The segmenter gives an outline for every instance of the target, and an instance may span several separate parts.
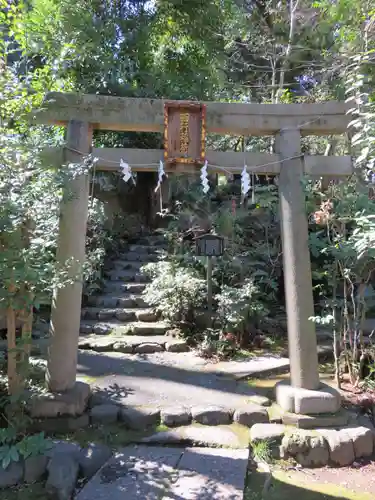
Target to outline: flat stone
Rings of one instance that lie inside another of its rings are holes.
[[[324,437],[321,435],[307,431],[297,431],[297,432],[285,434],[281,442],[280,453],[282,458],[294,458],[300,465],[307,467],[324,466],[328,464],[329,460],[329,452],[327,443]]]
[[[80,341],[79,346],[81,349],[83,345],[88,346],[84,348],[90,349],[97,352],[105,352],[112,351],[114,346],[115,340],[110,338],[94,338],[90,339],[84,339],[81,343]]]
[[[350,438],[353,442],[355,457],[357,459],[364,457],[368,457],[372,455],[374,447],[373,435],[371,431],[368,427],[360,426],[356,427],[351,427],[343,430],[340,432],[346,432]]]
[[[8,467],[4,469],[0,466],[0,489],[3,489],[20,484],[22,481],[24,472],[22,463],[17,462],[11,462]]]
[[[78,461],[80,469],[80,475],[87,479],[91,479],[102,466],[111,458],[112,454],[111,449],[107,446],[102,444],[90,443],[88,446],[81,450],[81,452]]]
[[[179,353],[184,352],[188,352],[190,349],[186,342],[187,341],[179,340],[172,340],[167,342],[165,346],[166,350],[166,351]]]
[[[35,398],[31,401],[30,408],[30,415],[32,418],[55,417],[61,415],[79,416],[83,414],[87,406],[90,395],[90,385],[82,382],[76,382],[74,387],[70,390],[63,393],[49,393]]]
[[[296,414],[286,413],[282,415],[282,423],[286,425],[292,425],[298,428],[303,429],[314,429],[318,427],[338,427],[345,426],[348,422],[349,416],[345,411],[341,411],[335,414],[302,415]]]
[[[116,318],[120,321],[130,321],[135,319],[136,317],[134,312],[133,311],[119,310],[117,311],[116,312]]]
[[[103,309],[99,311],[98,310],[97,316],[99,320],[104,320],[104,321],[112,318],[115,317],[116,313],[116,309]]]
[[[75,489],[79,471],[79,467],[77,459],[74,455],[67,453],[57,453],[50,460],[47,468],[48,470],[48,478],[46,484],[46,492],[50,495],[59,500],[70,500]]]
[[[165,497],[166,492],[179,475],[176,469],[177,465],[181,458],[182,450],[175,448],[138,446],[125,448],[114,455],[83,488],[77,495],[76,500],[121,500],[157,500]]]
[[[333,464],[341,466],[345,466],[350,465],[354,462],[355,458],[353,442],[348,433],[344,431],[338,431],[331,429],[316,429],[318,433],[322,435],[325,439],[328,445],[330,460]]]
[[[129,354],[133,353],[133,346],[125,342],[115,342],[113,346],[113,350],[116,352],[128,353]]]
[[[248,448],[248,440],[245,441],[240,439],[240,437],[231,426],[202,427],[195,425],[188,425],[190,426],[179,427],[166,431],[159,432],[141,439],[141,443],[149,444],[172,445],[180,445],[189,444],[204,445],[210,447],[214,447]]]
[[[194,448],[185,450],[180,461],[178,477],[162,500],[174,500],[178,499],[185,500],[243,500],[243,491],[247,470],[248,458],[248,454],[247,450],[212,449],[207,448]]]
[[[150,343],[145,343],[138,345],[134,348],[134,353],[141,354],[161,352],[164,351],[164,347],[162,345],[155,343]]]
[[[30,484],[38,481],[43,478],[47,470],[47,466],[49,458],[45,455],[38,455],[34,456],[31,456],[25,459],[24,464],[24,481]]]
[[[257,405],[262,406],[268,407],[272,405],[272,401],[270,399],[265,396],[257,395],[252,395],[248,400],[249,403],[252,403]]]
[[[160,421],[160,409],[154,407],[150,407],[144,406],[145,407],[123,408],[120,409],[120,420],[123,421],[128,428],[134,430],[142,430],[147,428],[151,426],[158,425]]]
[[[266,409],[260,406],[253,404],[248,404],[240,408],[236,409],[233,416],[233,421],[240,424],[245,426],[250,427],[257,423],[268,423],[269,421],[268,413]]]
[[[110,325],[96,324],[97,325],[93,325],[92,328],[93,333],[97,334],[98,335],[104,335],[108,334],[112,331],[112,327]]]
[[[240,361],[225,361],[217,363],[212,366],[212,370],[217,373],[229,374],[233,376],[237,379],[240,379],[248,377],[252,375],[268,373],[277,373],[286,370],[289,366],[289,358],[278,358],[274,356],[261,356],[256,358],[249,358],[248,360]]]
[[[115,405],[111,404],[105,404],[92,407],[90,411],[90,419],[93,424],[105,424],[114,423],[118,420],[119,412],[119,407]]]
[[[186,425],[190,423],[192,417],[191,412],[187,408],[181,407],[174,408],[166,408],[161,410],[161,423],[170,427],[181,425]]]
[[[276,400],[282,409],[288,412],[309,415],[324,413],[336,413],[341,408],[341,397],[339,392],[335,389],[325,384],[321,384],[320,390],[308,390],[291,386],[289,380],[277,382],[275,387],[276,395]]]
[[[217,406],[208,406],[206,407],[193,407],[191,411],[193,420],[201,424],[206,425],[223,425],[231,423],[231,412],[224,408]]]

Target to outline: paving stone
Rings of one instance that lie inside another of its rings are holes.
[[[248,400],[249,403],[258,404],[256,405],[268,407],[272,405],[272,402],[268,397],[260,395],[252,395]]]
[[[315,467],[327,465],[330,457],[327,442],[323,436],[316,433],[311,433],[308,431],[299,431],[296,432],[285,434],[282,440],[280,452],[282,458],[287,458],[292,457],[300,464],[305,467]]]
[[[78,462],[76,457],[68,453],[57,453],[50,460],[47,468],[48,472],[48,477],[45,488],[48,494],[59,500],[70,500],[75,489],[78,476],[79,468]]]
[[[117,352],[127,353],[129,354],[133,353],[133,345],[131,345],[125,342],[115,342],[113,346],[113,350]]]
[[[292,425],[301,429],[314,429],[318,427],[338,427],[345,426],[348,422],[348,414],[345,410],[341,410],[335,414],[307,415],[303,415],[288,413],[284,413],[282,416],[282,423],[286,425]]]
[[[142,343],[144,344],[137,345],[134,349],[134,353],[140,354],[153,353],[160,352],[164,351],[164,347],[161,345],[157,343]]]
[[[89,349],[98,352],[107,352],[113,350],[113,347],[115,343],[115,339],[111,338],[93,338],[89,339],[83,339],[83,340],[79,342],[79,348],[85,349]]]
[[[347,432],[343,431],[339,431],[332,429],[315,429],[320,434],[326,439],[328,446],[329,450],[330,460],[333,464],[341,466],[345,466],[350,465],[354,462],[355,458],[353,442],[350,436]]]
[[[236,429],[231,426],[219,426],[211,427],[195,425],[190,425],[179,427],[166,431],[159,432],[141,439],[141,443],[167,445],[180,445],[189,444],[204,445],[210,447],[227,447],[243,449],[248,448],[249,440],[245,439],[236,432]]]
[[[190,410],[186,408],[182,407],[177,407],[175,408],[166,408],[161,410],[161,423],[170,427],[175,426],[182,425],[186,425],[190,423],[192,416]]]
[[[80,475],[87,479],[91,479],[102,466],[110,459],[112,455],[112,451],[108,446],[101,444],[91,443],[81,451],[78,461],[80,469]]]
[[[56,455],[61,453],[71,455],[78,459],[81,451],[81,448],[78,443],[59,440],[54,440],[56,441],[52,441],[52,447],[45,453],[47,457],[52,458]]]
[[[183,352],[188,352],[190,349],[186,341],[180,340],[171,340],[167,342],[165,346],[167,351],[172,352],[180,353]]]
[[[242,500],[248,460],[248,454],[246,450],[226,450],[203,448],[193,448],[185,450],[178,467],[179,469],[178,479],[174,482],[168,493],[164,497],[165,500],[174,500],[178,498],[182,500]]]
[[[4,489],[21,483],[23,476],[24,472],[22,464],[17,462],[11,462],[8,467],[4,469],[0,466],[0,489]]]
[[[177,478],[178,473],[175,469],[182,455],[182,450],[174,448],[138,446],[125,448],[114,455],[83,488],[77,495],[76,500],[127,500],[164,500],[166,492]]]
[[[99,320],[103,320],[104,321],[111,318],[115,317],[116,313],[116,309],[103,309],[99,311],[98,310],[97,316]]]
[[[112,328],[114,328],[109,325],[97,324],[92,326],[92,331],[96,334],[100,335],[104,335],[109,334],[112,330]]]
[[[50,418],[38,419],[34,419],[31,425],[32,430],[35,432],[60,433],[66,433],[74,431],[88,427],[90,423],[88,414],[86,413],[82,415],[77,417],[72,417],[66,416]]]
[[[38,481],[43,478],[47,470],[48,458],[46,455],[38,455],[34,456],[31,456],[24,460],[24,481],[30,484]]]
[[[253,404],[248,404],[240,408],[236,409],[233,416],[233,421],[240,424],[245,426],[250,427],[257,423],[268,423],[269,419],[267,410],[263,407]]]
[[[125,424],[129,429],[136,430],[142,430],[147,428],[151,426],[158,425],[160,421],[160,409],[154,407],[150,407],[144,406],[145,407],[131,408],[120,408],[120,418]]]
[[[362,426],[353,427],[340,431],[348,433],[353,442],[355,457],[357,459],[364,457],[367,457],[372,455],[374,447],[373,435],[370,429],[366,427]]]
[[[95,406],[90,410],[90,418],[92,423],[95,424],[99,423],[102,424],[114,423],[118,420],[119,412],[119,407],[115,405],[107,404]]]
[[[228,410],[218,406],[209,406],[205,407],[193,407],[191,411],[193,420],[201,424],[208,425],[223,425],[231,423],[231,412]]]
[[[126,297],[127,298],[119,298],[118,301],[118,306],[122,308],[130,308],[134,307],[135,303],[134,299]]]

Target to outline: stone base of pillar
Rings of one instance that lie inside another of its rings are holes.
[[[275,387],[276,399],[277,404],[285,411],[292,413],[306,415],[314,415],[326,413],[337,413],[341,406],[341,395],[337,390],[327,385],[322,383],[318,390],[310,390],[291,386],[291,382],[287,380],[278,382]]]
[[[91,393],[91,389],[90,385],[83,382],[77,381],[72,389],[63,392],[55,393],[50,392],[33,398],[30,404],[29,410],[31,418],[48,418],[60,416],[70,416],[74,417],[82,415],[85,411],[87,407]]]

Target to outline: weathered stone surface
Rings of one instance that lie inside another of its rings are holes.
[[[339,411],[341,404],[341,397],[339,392],[335,389],[324,384],[321,384],[320,390],[309,390],[292,386],[288,380],[284,381],[284,380],[277,383],[275,387],[276,395],[276,400],[283,410],[292,413],[305,414],[303,415],[326,413],[335,413]]]
[[[136,317],[134,312],[132,311],[121,310],[117,310],[116,313],[116,318],[120,321],[130,321],[135,319]]]
[[[32,483],[38,481],[43,478],[47,470],[48,458],[46,455],[38,455],[34,456],[31,456],[24,460],[24,481],[27,483]]]
[[[246,450],[231,450],[200,448],[192,448],[184,451],[179,466],[179,471],[177,480],[173,483],[170,489],[163,499],[168,500],[184,499],[188,500],[242,500],[248,460],[248,455]]]
[[[11,462],[5,470],[0,466],[0,489],[2,489],[17,485],[22,481],[24,472],[22,464],[17,462]]]
[[[87,413],[86,413],[78,417],[70,417],[68,416],[34,420],[31,426],[34,431],[56,433],[64,433],[84,428],[89,425],[89,417]]]
[[[95,406],[90,410],[90,419],[93,424],[104,424],[113,423],[117,421],[119,414],[119,407],[115,405],[109,404],[105,404],[101,405]]]
[[[128,344],[125,342],[115,342],[113,346],[113,350],[116,352],[119,352],[131,354],[133,351],[133,346]]]
[[[101,444],[90,443],[86,448],[82,449],[78,460],[80,469],[80,473],[84,478],[89,479],[110,459],[112,455],[112,451],[108,446]]]
[[[240,424],[245,426],[250,427],[257,423],[267,423],[269,420],[268,414],[266,409],[260,406],[253,404],[248,404],[241,408],[236,409],[233,416],[233,421]]]
[[[30,407],[30,414],[32,418],[55,417],[61,415],[68,415],[75,416],[83,414],[86,408],[90,394],[90,387],[88,384],[81,382],[76,382],[75,386],[70,390],[63,393],[48,393],[32,400]]]
[[[142,354],[160,352],[164,351],[164,347],[162,345],[155,343],[144,343],[139,345],[134,348],[134,352],[138,354]]]
[[[249,441],[241,436],[230,426],[203,427],[195,425],[188,425],[190,426],[179,427],[166,431],[159,432],[141,439],[141,443],[166,445],[167,444],[178,444],[182,445],[187,444],[204,445],[210,447],[215,447],[248,448]]]
[[[186,342],[182,340],[170,340],[165,344],[166,351],[179,353],[182,352],[188,352],[190,349]]]
[[[113,350],[114,342],[115,344],[115,339],[107,338],[106,337],[96,338],[94,335],[90,338],[82,339],[79,343],[79,347],[83,349],[88,349],[93,350],[97,352],[107,352]]]
[[[84,487],[77,496],[76,500],[146,500],[164,499],[169,486],[177,477],[175,469],[181,458],[182,450],[174,448],[138,446],[125,448],[114,455]]]
[[[351,464],[354,462],[355,458],[353,442],[350,437],[348,433],[344,431],[338,431],[331,429],[317,429],[317,432],[322,435],[325,439],[328,445],[330,460],[333,464],[341,466],[346,466]]]
[[[307,467],[322,466],[327,465],[329,461],[329,452],[327,443],[324,437],[315,433],[311,433],[299,431],[300,432],[290,433],[284,435],[280,449],[281,457],[285,458],[292,457],[303,466]]]
[[[374,446],[373,435],[370,429],[362,426],[352,427],[343,430],[340,432],[346,432],[349,436],[353,442],[355,457],[357,459],[359,458],[371,456],[373,452]]]
[[[262,441],[266,441],[270,447],[273,457],[278,458],[280,454],[280,447],[282,440],[287,428],[283,424],[269,423],[257,423],[251,427],[250,432],[250,441],[252,444],[256,444]]]
[[[150,407],[144,406],[145,407],[129,408],[124,408],[120,409],[120,418],[125,424],[129,428],[135,430],[141,430],[151,426],[158,425],[160,421],[160,409],[154,407]]]
[[[96,406],[108,404],[113,404],[110,394],[107,391],[103,390],[98,389],[100,388],[95,388],[93,391],[89,400],[88,407],[92,408]]]
[[[114,317],[116,313],[116,309],[102,309],[98,311],[97,316],[99,320],[105,320],[103,321],[110,319]]]
[[[268,397],[259,395],[252,395],[248,400],[249,403],[252,403],[257,405],[262,406],[268,407],[272,405],[272,402]]]
[[[166,408],[161,410],[161,423],[170,427],[175,426],[182,425],[186,425],[190,423],[192,417],[191,412],[187,408],[181,407],[177,407],[175,408]]]
[[[148,322],[157,321],[158,317],[158,315],[151,309],[145,309],[143,310],[141,309],[135,313],[137,320],[142,321]]]
[[[61,453],[71,455],[75,457],[77,461],[81,451],[81,447],[77,443],[68,441],[59,441],[57,440],[52,442],[52,447],[48,450],[47,450],[45,454],[48,458],[52,458],[56,455]]]
[[[101,324],[95,324],[97,325],[93,325],[92,328],[93,333],[97,334],[98,335],[105,335],[110,333],[112,329],[113,328],[109,325]]]
[[[77,459],[74,455],[67,453],[56,453],[51,459],[48,465],[48,478],[46,484],[46,490],[48,494],[59,500],[70,500],[74,491],[78,477],[79,467]]]
[[[313,415],[315,416],[286,413],[282,415],[282,422],[286,425],[292,425],[297,427],[301,429],[314,429],[318,427],[338,427],[345,426],[348,422],[348,415],[345,411],[341,411],[335,414]]]
[[[231,423],[231,412],[227,409],[217,406],[209,406],[205,407],[204,406],[200,407],[193,407],[191,411],[193,420],[201,424],[206,425],[223,425]]]

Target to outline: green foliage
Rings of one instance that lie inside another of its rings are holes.
[[[2,469],[7,469],[11,462],[18,462],[22,459],[26,459],[32,456],[35,456],[43,454],[52,447],[52,443],[46,439],[43,432],[38,434],[26,436],[20,439],[18,437],[13,427],[9,427],[4,429],[0,429],[0,460]]]
[[[189,268],[181,268],[173,262],[150,263],[142,269],[152,278],[152,282],[148,284],[144,292],[145,300],[155,307],[159,311],[163,314],[164,318],[168,320],[173,324],[192,326],[195,318],[196,310],[204,305],[206,297],[206,282],[201,278],[196,270]]]

